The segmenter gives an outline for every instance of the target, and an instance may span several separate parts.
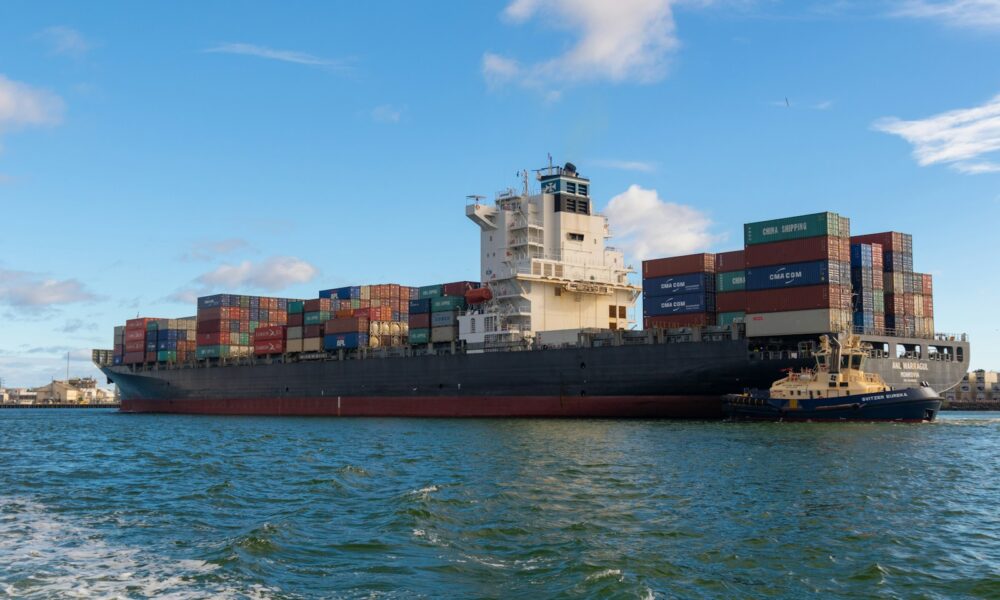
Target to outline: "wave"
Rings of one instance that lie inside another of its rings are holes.
[[[279,590],[261,585],[233,586],[216,572],[219,566],[202,560],[169,559],[160,554],[139,548],[114,544],[103,540],[101,532],[72,524],[45,505],[30,498],[0,497],[0,564],[6,565],[0,573],[0,596],[23,598],[80,597],[166,597],[180,600],[205,597],[266,599],[285,595]]]

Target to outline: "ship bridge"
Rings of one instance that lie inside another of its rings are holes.
[[[527,171],[522,172],[522,190],[507,189],[497,193],[492,203],[486,203],[483,196],[470,196],[471,202],[465,208],[466,216],[480,228],[481,279],[493,290],[493,299],[477,311],[485,323],[486,315],[500,317],[490,321],[493,331],[516,330],[531,338],[538,331],[595,329],[627,329],[635,323],[634,306],[640,290],[628,281],[628,275],[635,271],[625,263],[622,251],[606,244],[611,233],[606,218],[594,212],[590,192],[590,180],[581,175],[571,162],[561,167],[551,165],[536,171],[537,188],[533,190]],[[460,319],[460,330],[467,341],[473,340],[467,334],[483,335],[483,325],[468,315]]]

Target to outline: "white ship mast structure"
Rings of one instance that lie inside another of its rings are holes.
[[[540,187],[538,193],[530,194],[528,172],[522,172],[523,188],[520,192],[508,189],[498,193],[492,206],[481,202],[482,196],[469,196],[473,203],[466,205],[466,215],[481,228],[481,279],[491,291],[492,299],[473,307],[459,319],[459,335],[470,352],[517,345],[575,343],[582,329],[626,329],[634,324],[634,307],[640,288],[628,282],[628,275],[635,271],[625,264],[622,251],[606,245],[610,233],[607,218],[594,212],[590,192],[590,181],[578,173],[574,165],[552,166],[550,157],[549,166],[535,171]]]

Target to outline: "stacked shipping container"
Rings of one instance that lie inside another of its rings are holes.
[[[934,330],[933,319],[933,301],[926,299],[932,295],[931,282],[928,275],[913,272],[913,244],[911,235],[898,232],[884,232],[853,237],[852,242],[858,244],[880,244],[882,248],[882,269],[881,275],[883,280],[885,315],[885,328],[898,335],[911,336],[915,335],[924,336],[932,335]],[[925,280],[931,293],[925,293]]]
[[[258,328],[282,325],[287,323],[287,306],[290,299],[269,297],[221,294],[198,298],[197,318],[197,344],[196,355],[198,359],[239,357],[246,357],[255,352],[255,333]]]
[[[716,254],[716,297],[717,325],[722,326],[728,326],[734,323],[740,323],[745,322],[746,292],[745,250],[739,250]]]
[[[644,327],[672,328],[676,327],[714,325],[716,321],[716,254],[697,254],[643,261],[643,301]]]
[[[449,343],[458,339],[458,317],[466,307],[465,294],[480,287],[479,282],[460,281],[451,283],[424,286],[417,288],[414,297],[409,303],[409,344],[414,345],[432,343]]]
[[[885,331],[885,310],[882,268],[883,254],[881,244],[851,244],[851,268],[853,324],[856,332],[875,333]]]
[[[331,299],[333,314],[331,321],[336,320],[324,334],[323,348],[328,350],[367,347],[395,347],[405,345],[408,331],[409,300],[414,293],[414,288],[392,283],[384,284],[344,287],[320,291],[320,297]],[[351,321],[357,318],[364,318],[365,329],[360,331],[361,321]]]
[[[745,320],[749,337],[848,330],[854,327],[870,334],[883,332],[926,337],[933,336],[933,288],[931,276],[913,272],[912,236],[893,232],[851,237],[849,220],[835,213],[827,212],[746,224],[744,228],[745,250],[715,254],[711,267],[715,274],[711,290],[704,275],[710,272],[707,256],[702,254],[643,261],[644,327],[674,327],[709,324],[724,326]],[[692,303],[669,295],[680,291],[698,294]],[[711,309],[717,313],[714,321],[706,317]]]

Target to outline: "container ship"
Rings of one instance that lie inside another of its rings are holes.
[[[520,190],[506,189],[489,202],[472,195],[464,213],[480,229],[480,278],[414,288],[394,283],[323,289],[315,299],[300,299],[221,294],[199,298],[195,316],[177,319],[137,318],[115,328],[113,349],[94,351],[94,360],[120,392],[122,412],[214,414],[445,417],[577,417],[722,418],[724,395],[768,386],[785,372],[812,365],[821,334],[858,333],[868,353],[867,366],[895,389],[929,385],[941,393],[957,384],[966,372],[971,350],[966,336],[934,333],[932,277],[913,271],[912,237],[895,231],[851,237],[849,218],[829,212],[745,224],[743,249],[642,261],[641,287],[632,283],[623,252],[608,245],[610,230],[606,218],[594,211],[588,180],[572,164],[537,169],[535,190],[525,172]],[[642,295],[641,329],[635,304]]]

